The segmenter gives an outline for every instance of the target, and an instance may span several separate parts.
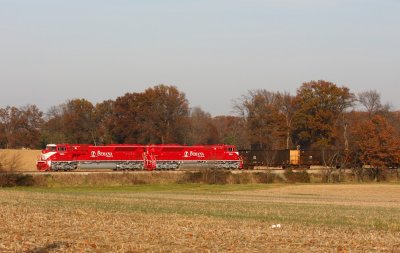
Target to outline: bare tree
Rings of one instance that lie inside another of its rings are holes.
[[[381,103],[381,97],[379,93],[375,90],[369,90],[371,91],[366,91],[358,93],[358,99],[359,103],[365,107],[368,113],[369,118],[370,118],[377,112],[382,109],[383,109],[383,107]]]
[[[248,139],[246,132],[246,126],[245,121],[243,118],[235,116],[217,116],[212,119],[213,123],[217,129],[219,136],[219,143],[222,143],[235,145],[239,148],[244,149],[249,146]]]
[[[268,91],[263,89],[248,91],[248,94],[241,97],[234,102],[234,111],[245,120],[249,141],[254,148],[271,149],[280,149],[284,145],[286,132],[285,130],[284,115],[279,111],[278,95],[277,93]]]
[[[190,125],[189,132],[187,138],[187,144],[213,144],[218,142],[218,132],[216,126],[214,126],[211,115],[209,113],[205,112],[199,107],[195,107],[191,109],[189,120]]]
[[[296,110],[296,107],[294,101],[294,96],[290,95],[287,91],[283,93],[278,93],[277,97],[278,101],[278,107],[281,112],[285,117],[286,123],[286,149],[290,149],[291,137],[292,119],[294,114]]]

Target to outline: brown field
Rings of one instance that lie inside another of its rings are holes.
[[[141,185],[117,187],[103,187],[7,188],[0,189],[0,252],[400,252],[400,184],[320,185],[223,185],[173,184],[171,185]],[[280,227],[273,228],[277,223]]]
[[[3,166],[3,170],[8,171],[12,170],[17,171],[32,171],[36,170],[36,161],[41,151],[39,150],[34,150],[24,149],[26,150],[18,149],[19,150],[8,149],[4,150],[0,149],[0,162]]]

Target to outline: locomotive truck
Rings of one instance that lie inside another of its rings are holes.
[[[97,146],[86,144],[48,144],[41,154],[37,161],[36,166],[39,171],[70,171],[80,169],[102,169],[125,170],[169,170],[191,168],[243,169],[243,162],[235,146],[222,144],[218,145],[198,145],[190,146],[174,144],[145,145],[135,144],[116,144]]]

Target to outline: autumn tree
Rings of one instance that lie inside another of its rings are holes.
[[[117,143],[146,143],[145,137],[151,130],[151,125],[146,124],[146,103],[144,95],[141,93],[126,93],[125,95],[117,98],[113,104],[111,113],[109,121],[105,122],[112,140]]]
[[[23,118],[22,123],[19,127],[24,129],[24,134],[20,138],[21,142],[21,146],[31,148],[36,148],[40,147],[41,135],[41,128],[44,122],[43,117],[43,112],[35,105],[28,105],[21,108]]]
[[[218,142],[218,133],[217,129],[213,123],[212,118],[210,114],[204,111],[199,107],[195,107],[190,110],[189,122],[189,126],[187,135],[185,143],[190,145],[195,144],[214,144]]]
[[[45,142],[50,143],[95,143],[95,137],[96,135],[95,130],[94,111],[94,107],[92,103],[85,99],[75,99],[67,101],[66,103],[51,108],[47,115],[47,121],[43,129]]]
[[[14,107],[7,106],[6,108],[0,108],[0,144],[2,148],[14,148],[15,142],[15,137],[14,137],[16,125],[17,124],[20,112],[19,112],[18,108]]]
[[[298,108],[293,118],[293,139],[296,144],[300,145],[302,149],[313,148],[331,148],[337,146],[338,139],[336,128],[343,127],[343,113],[348,108],[352,106],[354,100],[354,96],[347,87],[338,87],[336,84],[321,80],[319,81],[313,81],[305,83],[297,90],[297,94],[295,100],[295,104]]]
[[[43,113],[39,110],[37,106],[33,105],[29,105],[19,108],[7,106],[6,108],[0,108],[0,147],[5,148],[18,148],[23,147],[32,148],[36,148],[40,146],[40,135],[41,137],[40,129],[42,125],[43,121]]]
[[[112,119],[115,103],[113,100],[106,100],[102,102],[95,105],[93,118],[96,126],[96,130],[94,131],[95,135],[95,144],[109,144],[114,142],[110,131],[111,127],[113,124]]]
[[[123,96],[117,98],[113,104],[109,122],[106,124],[109,128],[109,133],[114,142],[119,143],[140,143],[144,144],[151,143],[185,143],[185,135],[187,128],[187,122],[189,111],[188,103],[184,93],[179,92],[177,88],[173,86],[159,85],[148,89],[141,93],[127,93]]]
[[[278,94],[267,90],[257,90],[249,91],[247,95],[243,95],[235,104],[235,110],[246,122],[246,127],[249,140],[253,147],[264,149],[279,149],[284,148],[285,124],[284,116],[279,112]]]
[[[374,173],[375,180],[379,180],[379,176],[382,171],[393,165],[399,164],[400,160],[400,136],[384,117],[380,115],[374,115],[372,118],[365,120],[358,125],[354,130],[354,151],[362,164],[371,166],[371,168]]]
[[[70,141],[76,143],[95,143],[95,132],[94,111],[94,107],[92,103],[85,99],[75,99],[68,101],[64,109],[64,122],[67,134]]]
[[[184,93],[180,92],[175,86],[167,86],[162,84],[145,90],[144,94],[145,100],[143,111],[146,116],[145,121],[147,129],[149,130],[146,137],[147,142],[154,143],[183,143],[185,140],[185,133],[188,126],[189,104]]]
[[[62,110],[62,106],[64,105],[59,105],[57,106],[52,106],[47,112],[44,118],[45,118],[45,123],[44,123],[41,131],[42,133],[43,142],[43,146],[44,146],[49,143],[66,143],[66,134],[64,130],[63,132],[64,125],[62,117],[63,113]]]
[[[395,128],[396,133],[400,135],[400,111],[392,111],[390,114],[389,121],[391,125]]]
[[[217,130],[218,134],[218,142],[220,143],[236,145],[237,147],[245,149],[249,144],[246,132],[246,124],[245,120],[241,117],[233,116],[217,116],[212,119],[213,123]]]

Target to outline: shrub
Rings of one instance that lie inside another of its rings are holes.
[[[179,183],[195,183],[216,184],[227,184],[231,175],[230,171],[219,170],[213,169],[204,169],[206,170],[202,170],[194,172],[189,172],[185,173],[184,177],[177,182]]]
[[[177,182],[182,184],[187,183],[200,183],[202,178],[202,173],[199,171],[195,171],[197,172],[186,172],[182,178],[182,179]]]
[[[365,174],[366,174],[369,180],[378,182],[382,181],[386,181],[386,178],[387,170],[379,168],[366,168],[365,170]]]
[[[34,180],[32,176],[31,175],[13,174],[3,174],[1,175],[0,176],[0,187],[6,187],[25,186],[33,186],[34,184]]]
[[[269,171],[265,173],[263,172],[261,172],[253,173],[254,177],[255,176],[258,183],[273,183],[275,180],[276,176],[270,172]]]
[[[343,177],[342,173],[336,170],[328,169],[323,171],[322,170],[321,177],[321,182],[324,183],[338,183],[343,181],[342,177]]]
[[[309,183],[310,181],[310,175],[306,172],[308,171],[304,170],[297,172],[292,171],[294,170],[288,169],[284,172],[284,174],[288,182],[293,183]]]
[[[250,184],[255,182],[253,175],[249,173],[242,173],[238,174],[231,174],[231,178],[233,179],[231,183],[238,184]]]

